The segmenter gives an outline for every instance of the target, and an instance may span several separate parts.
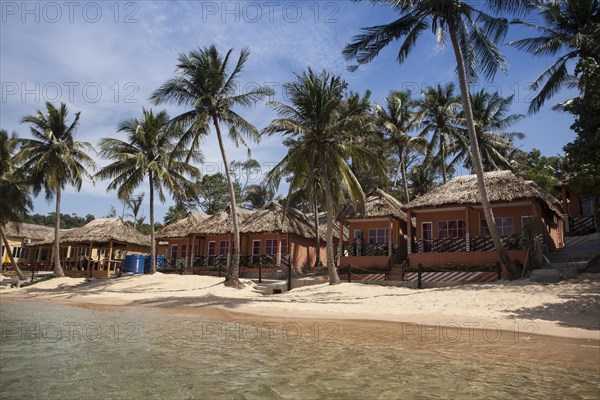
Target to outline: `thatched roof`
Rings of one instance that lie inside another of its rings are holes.
[[[190,211],[185,217],[165,227],[165,229],[161,232],[156,234],[157,239],[185,237],[200,229],[200,226],[202,222],[209,218],[209,216],[196,211]]]
[[[510,171],[485,172],[484,177],[491,203],[503,203],[529,199],[536,199],[558,214],[561,214],[560,202],[549,193],[533,182],[528,182],[516,176]],[[477,187],[476,175],[467,175],[455,178],[443,185],[434,189],[428,193],[413,200],[404,206],[408,209],[444,207],[454,205],[480,204]]]
[[[339,215],[339,219],[366,218],[387,217],[391,216],[401,220],[406,221],[406,214],[403,209],[403,205],[395,198],[380,189],[375,189],[367,195],[364,212],[359,207],[349,206],[345,207]]]
[[[13,222],[10,222],[3,227],[4,234],[8,237],[14,237],[26,239],[32,239],[30,240],[35,241],[54,240],[54,228],[35,224],[23,223],[18,224]]]
[[[254,233],[267,233],[296,234],[305,238],[315,239],[314,226],[304,213],[292,207],[285,208],[275,201],[271,203],[257,211],[247,219],[240,228],[240,232],[245,234]]]
[[[150,237],[142,234],[126,223],[119,218],[100,218],[91,221],[84,226],[70,230],[61,235],[60,243],[107,243],[111,241],[119,243],[123,243],[144,246],[151,246]],[[46,244],[44,241],[38,244]]]
[[[203,221],[190,233],[209,235],[221,235],[233,233],[230,209],[230,205],[226,209],[216,213]],[[255,212],[241,207],[237,207],[238,223],[241,225],[248,217]]]

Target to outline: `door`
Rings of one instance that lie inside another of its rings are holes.
[[[423,243],[422,248],[423,248],[422,252],[431,252],[432,250],[432,223],[430,222],[423,222],[422,225],[422,237]]]

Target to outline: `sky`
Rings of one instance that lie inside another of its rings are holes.
[[[430,32],[424,34],[404,64],[398,64],[395,57],[401,43],[396,42],[385,48],[374,61],[353,72],[346,70],[349,64],[341,54],[343,48],[362,27],[388,23],[399,16],[388,7],[347,1],[205,1],[43,2],[0,1],[0,8],[0,127],[23,137],[29,137],[29,127],[20,123],[22,117],[44,109],[45,101],[67,103],[71,113],[81,112],[80,125],[75,140],[90,142],[96,149],[101,138],[123,136],[115,131],[122,120],[140,116],[143,107],[152,107],[148,100],[153,91],[174,75],[178,54],[213,44],[223,53],[233,48],[236,59],[240,49],[247,47],[252,52],[240,78],[240,93],[261,84],[275,89],[275,99],[286,102],[281,86],[311,66],[315,70],[325,69],[344,78],[354,92],[372,91],[372,100],[381,104],[390,90],[410,89],[417,95],[428,85],[456,81],[454,56],[449,42],[445,47],[438,45]],[[526,138],[516,143],[523,150],[539,149],[545,155],[562,154],[562,147],[575,136],[569,128],[573,120],[569,114],[552,111],[551,106],[574,96],[574,92],[564,89],[536,115],[526,117],[511,129],[526,133]],[[501,48],[509,64],[507,73],[499,72],[492,81],[480,80],[472,90],[485,88],[505,96],[515,95],[511,113],[527,114],[528,103],[534,94],[527,87],[554,59],[550,58],[535,58],[503,44]],[[69,186],[63,196],[61,213],[106,216],[113,205],[121,215],[122,206],[114,192],[106,192],[107,181],[86,181],[79,193]],[[250,144],[251,156],[262,164],[264,172],[283,158],[286,151],[278,135]],[[213,133],[201,143],[206,164],[199,166],[204,173],[213,173],[223,169],[216,137]],[[274,116],[271,106],[261,102],[250,108],[236,110],[259,129],[265,128]],[[248,155],[247,150],[226,141],[229,160],[244,161]],[[54,210],[54,202],[47,202],[43,195],[34,199],[34,213],[45,214]],[[505,41],[534,36],[535,31],[512,25]],[[169,198],[166,203],[155,205],[155,214],[160,221],[173,201]],[[158,105],[155,110],[166,109],[172,117],[185,110],[174,106]],[[109,163],[92,153],[100,167]],[[149,215],[146,195],[143,214]],[[147,187],[140,187],[139,192],[148,192]]]

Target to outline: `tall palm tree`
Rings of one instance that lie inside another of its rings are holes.
[[[229,71],[232,48],[222,57],[216,48],[213,44],[211,47],[200,48],[188,54],[179,54],[176,76],[170,79],[152,94],[151,100],[154,104],[169,103],[192,108],[173,119],[187,128],[179,143],[179,147],[189,144],[191,152],[199,142],[200,137],[209,133],[209,124],[212,124],[215,129],[229,187],[231,216],[234,236],[233,258],[225,280],[226,285],[238,288],[242,287],[239,277],[239,263],[240,239],[235,190],[221,130],[222,123],[229,127],[229,135],[236,145],[242,144],[247,146],[243,136],[258,142],[259,132],[255,127],[232,109],[236,106],[249,107],[273,94],[273,89],[266,87],[259,87],[244,93],[237,93],[239,76],[249,56],[249,52],[246,48],[241,51],[233,70]]]
[[[433,160],[435,164],[439,165],[442,175],[443,184],[447,182],[448,158],[460,142],[462,133],[458,125],[457,120],[461,103],[460,98],[455,95],[455,86],[452,82],[443,86],[439,83],[434,87],[429,85],[422,95],[422,99],[418,102],[419,108],[420,125],[422,128],[421,137],[431,134],[427,150],[428,158],[426,161]]]
[[[515,150],[514,139],[522,139],[526,136],[522,132],[504,131],[525,117],[521,114],[509,114],[509,110],[515,96],[503,97],[496,92],[492,93],[481,90],[471,95],[471,100],[482,164],[485,171],[512,169],[511,156]],[[469,147],[463,140],[461,151],[456,159],[464,159],[464,166],[472,169],[472,163],[468,155]],[[464,119],[461,112],[460,118],[464,125]]]
[[[508,19],[495,17],[476,7],[482,3],[454,0],[371,0],[376,4],[387,3],[400,14],[400,18],[388,24],[364,28],[362,33],[354,37],[354,42],[346,46],[343,53],[349,59],[355,60],[360,64],[368,63],[378,55],[381,50],[393,41],[404,38],[397,57],[399,64],[405,61],[420,35],[428,29],[435,33],[437,39],[441,44],[449,35],[457,64],[457,72],[470,143],[470,152],[477,178],[479,196],[488,226],[493,227],[490,232],[501,261],[510,275],[515,276],[519,273],[502,244],[500,235],[495,227],[493,213],[484,179],[469,95],[469,79],[476,79],[476,71],[481,71],[487,79],[492,78],[499,69],[505,70],[505,61],[497,45],[505,37],[508,27]],[[528,9],[530,5],[528,0],[488,0],[485,4],[493,11],[512,13]]]
[[[23,216],[27,214],[32,208],[32,202],[25,176],[14,164],[14,155],[17,144],[17,138],[15,133],[10,138],[7,131],[2,129],[0,132],[0,193],[2,193],[3,199],[0,203],[0,237],[9,257],[11,263],[20,280],[26,280],[25,276],[15,261],[3,228],[10,222],[16,223],[18,229]]]
[[[319,183],[323,190],[327,215],[326,233],[327,249],[327,262],[330,284],[336,284],[340,282],[335,265],[333,238],[333,228],[334,216],[344,192],[352,199],[364,203],[364,193],[348,162],[350,158],[378,169],[380,173],[384,173],[380,161],[372,151],[362,145],[350,140],[363,121],[363,114],[355,115],[355,109],[344,104],[343,95],[347,85],[339,76],[335,76],[325,71],[317,74],[309,68],[307,72],[296,75],[296,80],[283,86],[285,97],[290,99],[291,105],[287,105],[280,102],[272,102],[279,117],[273,120],[265,130],[265,134],[281,133],[292,139],[286,156],[273,170],[272,174],[282,174],[293,172],[289,188],[301,188],[309,182],[314,185],[314,179],[307,179],[311,175],[318,176]]]
[[[600,36],[599,32],[600,18],[600,0],[550,0],[536,2],[537,11],[544,21],[543,25],[528,22],[517,19],[511,22],[534,28],[539,32],[540,36],[511,41],[509,44],[536,56],[554,56],[558,54],[562,54],[554,63],[540,74],[530,86],[532,90],[539,91],[529,105],[529,114],[537,113],[544,103],[559,91],[563,84],[573,80],[573,76],[568,72],[568,62],[573,59],[591,57],[600,63]]]
[[[387,145],[394,149],[397,153],[399,162],[398,167],[394,181],[394,189],[399,176],[401,176],[402,186],[406,197],[406,201],[410,202],[410,193],[408,187],[407,169],[409,160],[409,155],[413,150],[424,154],[426,142],[421,138],[410,136],[409,132],[415,128],[418,119],[415,112],[414,108],[416,104],[410,91],[392,91],[385,100],[385,106],[375,104],[375,115],[381,128],[386,134],[386,139]]]
[[[47,116],[38,110],[37,114],[25,116],[21,122],[29,124],[33,139],[19,139],[21,147],[15,160],[27,174],[32,185],[33,193],[37,196],[43,189],[47,200],[56,198],[54,252],[54,274],[60,277],[64,276],[60,261],[59,231],[60,225],[60,216],[61,194],[66,185],[72,185],[79,191],[85,178],[92,178],[88,169],[95,170],[96,164],[89,154],[93,154],[94,150],[90,144],[86,142],[75,141],[74,137],[79,123],[80,112],[76,112],[74,120],[69,126],[67,122],[68,110],[65,103],[61,103],[59,108],[54,107],[50,102],[46,102]]]
[[[194,186],[186,177],[197,178],[201,175],[199,169],[184,161],[190,155],[188,151],[176,148],[177,140],[181,137],[182,131],[180,127],[170,124],[169,114],[163,110],[156,114],[151,110],[142,109],[142,119],[132,118],[120,123],[118,130],[126,135],[126,140],[111,138],[103,138],[100,143],[102,157],[114,161],[100,170],[95,176],[100,179],[113,179],[107,187],[107,191],[116,190],[120,199],[128,199],[147,177],[149,188],[151,249],[152,261],[152,273],[156,273],[156,255],[154,205],[155,190],[161,202],[166,200],[165,189],[172,193],[176,198],[182,198],[194,195]],[[202,155],[198,149],[191,153],[191,161],[202,162]]]

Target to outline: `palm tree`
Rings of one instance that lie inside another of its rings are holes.
[[[3,199],[0,203],[0,236],[9,257],[10,261],[20,280],[26,280],[25,276],[15,261],[3,229],[6,224],[10,222],[15,222],[18,230],[23,216],[32,209],[32,201],[29,192],[29,188],[24,175],[14,164],[14,154],[17,144],[17,138],[15,133],[10,138],[7,131],[2,129],[0,132],[0,193],[2,193]]]
[[[293,105],[288,105],[278,102],[271,102],[279,117],[273,120],[265,130],[265,134],[281,133],[292,139],[286,157],[269,173],[280,176],[292,172],[290,188],[308,188],[315,183],[316,176],[324,193],[327,216],[326,240],[327,244],[327,262],[330,284],[336,284],[340,282],[335,266],[333,239],[333,222],[335,213],[345,192],[354,200],[360,200],[364,205],[364,193],[357,179],[348,163],[350,159],[372,166],[383,175],[384,171],[378,158],[372,151],[362,145],[351,140],[353,133],[357,131],[364,120],[362,113],[356,114],[355,109],[344,104],[343,94],[348,85],[339,77],[324,71],[317,75],[309,67],[308,72],[296,75],[296,80],[283,86],[284,93]]]
[[[186,177],[199,178],[200,170],[184,161],[190,152],[176,149],[177,140],[181,137],[182,131],[180,127],[170,124],[169,114],[163,110],[156,114],[151,110],[142,109],[142,119],[132,118],[120,123],[118,131],[126,134],[126,141],[114,138],[103,138],[100,143],[102,157],[114,161],[100,170],[95,176],[100,179],[113,179],[107,187],[107,191],[116,190],[120,199],[128,199],[147,177],[149,188],[151,249],[152,261],[152,273],[156,273],[155,223],[154,216],[154,199],[156,191],[161,202],[166,201],[165,188],[178,198],[194,195],[194,186]],[[198,162],[202,161],[202,154],[196,149],[191,155],[192,160]]]
[[[274,196],[274,192],[270,190],[268,186],[263,184],[253,184],[248,186],[245,191],[245,202],[249,208],[254,209],[259,209],[266,205],[273,200]]]
[[[95,170],[96,162],[88,155],[95,153],[90,143],[74,141],[80,117],[80,112],[76,112],[74,121],[69,125],[67,121],[68,110],[65,103],[61,103],[60,108],[55,108],[50,102],[46,102],[47,116],[38,110],[37,114],[25,116],[21,122],[29,124],[33,139],[20,139],[21,148],[15,160],[27,174],[32,186],[33,192],[36,197],[43,189],[47,200],[56,197],[54,252],[54,272],[56,276],[65,277],[60,262],[60,253],[59,238],[61,197],[62,191],[68,183],[80,191],[84,178],[92,178],[87,169]]]
[[[426,90],[422,95],[422,99],[418,103],[419,109],[418,113],[422,130],[420,136],[423,137],[428,134],[431,134],[427,150],[427,157],[425,163],[432,159],[434,163],[440,166],[443,184],[448,181],[448,167],[453,164],[448,165],[447,159],[458,145],[462,138],[462,133],[458,126],[458,122],[459,108],[461,104],[460,99],[454,94],[455,86],[452,82],[443,86],[439,83],[434,87],[428,86]]]
[[[239,76],[249,56],[247,48],[242,50],[233,70],[229,74],[230,58],[233,51],[231,48],[223,58],[214,45],[194,50],[189,55],[180,54],[178,58],[177,74],[154,92],[151,98],[154,104],[169,103],[192,108],[175,118],[173,121],[184,125],[187,129],[179,142],[179,146],[190,144],[190,152],[194,149],[200,138],[208,133],[210,123],[215,128],[230,192],[230,206],[234,237],[233,258],[225,280],[226,285],[238,288],[242,287],[239,277],[239,260],[240,240],[236,198],[234,184],[224,145],[220,124],[223,123],[229,127],[229,135],[236,145],[242,144],[247,146],[243,136],[258,141],[259,133],[255,127],[232,109],[236,106],[249,107],[273,94],[273,89],[266,87],[259,87],[244,93],[237,93]]]
[[[535,2],[538,12],[544,21],[543,25],[517,20],[511,22],[535,28],[539,32],[540,36],[511,41],[509,44],[536,56],[554,56],[560,53],[564,53],[549,67],[542,72],[529,87],[533,90],[539,91],[530,104],[529,109],[530,115],[536,112],[566,83],[573,80],[573,76],[569,75],[567,64],[571,59],[591,57],[600,63],[600,36],[598,27],[600,23],[600,0],[571,0],[565,1],[552,0]]]
[[[509,110],[513,100],[513,95],[505,98],[496,92],[492,93],[481,90],[471,95],[471,100],[482,164],[485,171],[512,169],[511,156],[515,149],[513,142],[517,139],[522,139],[526,136],[521,132],[508,132],[504,131],[525,117],[521,114],[509,114]],[[457,158],[465,161],[464,166],[472,169],[472,163],[468,155],[468,144],[463,142],[462,150]],[[460,116],[464,125],[462,112]]]
[[[486,221],[489,227],[495,227],[490,232],[501,261],[510,276],[514,276],[519,273],[502,244],[500,236],[494,224],[494,219],[484,178],[469,95],[469,79],[475,79],[477,70],[482,71],[486,78],[492,78],[498,69],[505,70],[505,61],[497,45],[505,36],[508,29],[508,20],[504,18],[497,18],[475,7],[481,2],[474,2],[473,6],[466,1],[452,0],[372,0],[374,4],[386,3],[398,11],[401,17],[389,24],[364,28],[362,33],[354,38],[354,42],[346,46],[343,53],[349,59],[354,59],[360,64],[368,63],[378,55],[381,50],[393,41],[405,38],[396,57],[399,63],[404,62],[415,45],[419,36],[429,28],[435,33],[438,42],[443,43],[446,36],[450,37],[457,65],[457,71],[470,144],[470,152],[477,179],[479,195]],[[530,2],[526,0],[489,0],[485,3],[492,11],[519,12],[529,8]]]
[[[406,197],[406,202],[410,202],[410,195],[408,187],[408,182],[407,171],[410,153],[414,151],[420,152],[425,152],[425,141],[419,137],[411,137],[409,132],[414,129],[417,121],[416,114],[414,110],[415,102],[410,91],[392,91],[385,100],[385,107],[378,104],[375,105],[375,115],[381,128],[387,135],[387,145],[394,149],[397,153],[399,161],[395,179],[394,180],[394,189],[399,176],[401,175],[402,186]]]
[[[138,216],[140,210],[142,205],[145,193],[140,193],[142,194],[134,195],[124,199],[123,202],[131,211],[131,213],[126,215],[134,219],[134,224],[133,228],[136,229],[139,221]]]

